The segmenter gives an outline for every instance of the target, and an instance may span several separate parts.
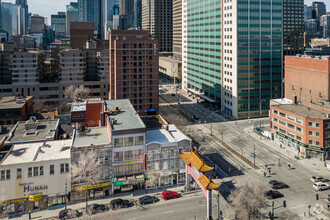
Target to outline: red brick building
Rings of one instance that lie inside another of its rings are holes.
[[[330,158],[330,118],[329,114],[305,106],[294,104],[283,103],[282,100],[272,100],[270,108],[270,115],[272,139],[284,146],[287,146],[297,150],[297,155],[304,155],[305,157],[318,158],[323,160]]]
[[[308,106],[310,105],[310,100],[314,103],[320,101],[330,100],[330,56],[304,56],[299,55],[295,56],[285,56],[285,97],[303,105]]]
[[[33,98],[34,97],[30,96],[19,98],[12,96],[9,96],[5,97],[0,97],[0,125],[4,125],[15,124],[19,121],[26,120],[29,113],[32,113]]]
[[[130,99],[131,103],[140,116],[150,115],[154,115],[158,114],[159,108],[159,71],[158,48],[158,41],[150,39],[148,31],[140,30],[111,30],[109,33],[109,45],[110,55],[109,59],[110,83],[109,99]]]
[[[71,104],[71,123],[78,123],[81,125],[88,127],[96,127],[101,125],[101,114],[103,111],[104,107],[104,103],[105,102],[100,99],[89,99],[85,100],[77,101]]]

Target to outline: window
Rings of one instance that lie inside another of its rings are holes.
[[[330,123],[326,123],[325,126],[325,128],[330,128]]]
[[[54,175],[55,174],[54,169],[54,165],[50,165],[50,175]]]
[[[142,159],[143,151],[144,150],[135,150],[135,159]]]
[[[40,166],[39,171],[39,175],[42,176],[43,176],[44,172],[44,167],[42,166]]]
[[[278,122],[278,119],[274,117],[274,122]]]
[[[279,127],[279,131],[285,134],[286,134],[286,131],[280,128]]]
[[[319,132],[314,133],[316,134],[316,137],[319,137]]]
[[[313,141],[311,140],[309,140],[309,144],[313,144]]]
[[[163,169],[168,169],[168,163],[169,162],[165,161],[163,163]]]
[[[278,114],[278,111],[277,110],[273,110],[274,115],[275,114]]]
[[[167,158],[168,156],[168,151],[166,150],[162,150],[162,154],[163,158]]]
[[[279,124],[282,124],[280,125],[286,126],[286,123],[283,121],[279,120]]]
[[[315,126],[318,127],[319,127],[319,123],[316,123]]]
[[[296,127],[296,130],[301,133],[302,131],[303,130],[299,127]]]
[[[28,170],[28,177],[32,177],[32,167],[29,167]]]
[[[6,180],[10,180],[10,170],[6,170]]]
[[[22,169],[21,168],[17,168],[17,179],[21,179],[22,177]]]
[[[128,147],[133,146],[133,137],[125,137],[125,147]]]
[[[281,112],[278,114],[283,117],[286,117],[286,114]]]
[[[316,146],[319,146],[320,144],[320,142],[318,141],[316,141]]]
[[[296,128],[295,127],[294,125],[288,123],[288,127],[292,129]]]
[[[123,166],[121,165],[117,166],[115,166],[114,169],[114,175],[117,176],[122,176],[123,174]]]
[[[296,136],[296,139],[300,141],[302,141],[302,138],[300,136]]]
[[[170,151],[170,156],[173,157],[175,156],[175,151],[176,150],[172,149]]]
[[[123,152],[115,152],[114,155],[114,161],[123,161]]]
[[[309,122],[309,127],[312,127],[313,125],[313,123],[311,122]]]
[[[287,118],[293,121],[295,121],[295,118],[289,115],[288,114]]]
[[[125,151],[124,154],[124,155],[125,158],[123,159],[128,160],[133,160],[133,151]]]
[[[60,173],[64,173],[64,164],[60,164]]]
[[[326,132],[325,135],[326,138],[330,138],[330,132]]]
[[[68,173],[69,171],[69,164],[67,162],[65,165],[65,172]]]
[[[302,124],[302,120],[298,118],[296,118],[296,122],[300,124]]]
[[[295,135],[293,133],[289,132],[286,133],[290,136],[290,137],[295,138]]]
[[[1,172],[0,180],[3,181],[5,180],[5,171],[3,169]]]
[[[135,138],[135,145],[143,145],[144,143],[144,137],[142,136],[138,136],[136,137]]]
[[[311,131],[309,131],[309,136],[312,136],[313,134],[313,132]]]
[[[138,163],[136,164],[135,165],[135,173],[142,173],[143,171],[143,164],[142,163]]]
[[[38,173],[39,169],[38,167],[34,167],[33,170],[33,174],[34,178],[35,176],[39,176],[38,175],[39,171]]]
[[[109,157],[107,156],[105,156],[104,161],[105,164],[109,164]]]
[[[114,147],[117,148],[123,147],[123,138],[115,138],[114,141]]]

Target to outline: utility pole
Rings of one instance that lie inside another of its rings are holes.
[[[272,203],[272,220],[274,216],[274,200]]]
[[[64,200],[65,204],[65,211],[67,208],[67,177],[65,180],[65,202]]]
[[[253,156],[254,160],[254,166],[255,166],[256,152],[255,139],[254,141],[254,156],[253,154],[254,158]]]

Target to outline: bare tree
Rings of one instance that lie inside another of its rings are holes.
[[[80,98],[85,99],[89,97],[90,95],[90,89],[83,86],[75,87],[77,86],[71,85],[70,86],[66,88],[64,93],[66,98],[70,98],[72,100],[76,98]]]
[[[148,185],[146,186],[155,186],[156,188],[156,194],[158,194],[158,187],[159,179],[161,175],[162,170],[158,170],[158,171],[153,168],[149,168],[147,171],[147,173],[150,178],[147,178],[146,184]]]
[[[239,147],[241,151],[241,155],[243,156],[243,145],[246,144],[246,140],[243,139],[242,136],[237,136],[232,142]]]
[[[75,163],[73,163],[71,168],[72,182],[75,183],[82,183],[84,184],[82,188],[85,192],[86,208],[88,205],[88,196],[87,191],[88,185],[93,185],[99,182],[101,179],[102,164],[100,160],[98,160],[97,153],[95,150],[87,150],[81,152],[79,158],[75,158]]]
[[[217,129],[218,131],[221,135],[221,138],[223,142],[223,136],[225,132],[226,134],[227,128],[223,125]]]
[[[248,178],[243,178],[238,181],[236,187],[230,194],[228,198],[229,203],[228,206],[228,214],[236,219],[245,220],[253,219],[255,216],[260,214],[262,209],[267,206],[267,201],[263,194],[266,190],[260,183],[250,177],[246,177]]]
[[[42,112],[44,112],[42,111],[48,108],[45,106],[45,102],[41,100],[36,100],[35,102],[34,100],[33,107],[33,113],[38,114],[40,114]]]
[[[187,127],[190,123],[189,122],[185,117],[174,114],[170,114],[166,116],[165,116],[167,121],[172,124],[175,124],[181,131],[185,131]]]

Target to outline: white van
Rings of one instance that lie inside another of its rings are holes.
[[[327,183],[317,182],[313,184],[313,188],[318,191],[329,189],[329,185]]]

